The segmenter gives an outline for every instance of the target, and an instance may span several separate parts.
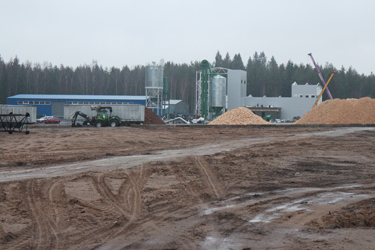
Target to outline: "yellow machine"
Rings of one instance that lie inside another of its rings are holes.
[[[330,77],[329,79],[322,90],[315,103],[313,106],[314,107],[316,106],[319,100],[327,87],[330,81],[335,73],[336,72],[333,72]]]

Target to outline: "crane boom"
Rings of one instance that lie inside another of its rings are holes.
[[[324,87],[327,85],[319,69],[316,64],[314,59],[311,53],[307,54],[310,56],[316,69],[321,80],[323,84],[323,88]],[[326,92],[329,98],[329,99],[333,99],[333,98],[327,86],[326,88]]]
[[[336,72],[333,72],[330,77],[326,84],[322,90],[315,103],[313,107],[314,107],[316,106],[324,91],[328,86],[329,83],[335,73]]]

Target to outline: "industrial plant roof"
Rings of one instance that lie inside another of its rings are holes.
[[[171,105],[175,105],[182,101],[183,100],[171,100],[173,99],[169,100],[169,103],[168,101],[164,101],[164,104],[166,104],[170,103]]]
[[[56,95],[36,94],[18,94],[18,95],[7,97],[10,98],[17,98],[38,99],[68,99],[85,100],[89,100],[93,99],[104,100],[102,99],[109,100],[146,100],[146,96],[142,96],[124,95]]]

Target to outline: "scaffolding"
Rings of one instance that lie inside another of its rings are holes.
[[[158,115],[159,117],[162,116],[163,94],[163,74],[164,62],[162,59],[159,64],[153,63],[146,66],[145,73],[145,87],[146,103],[146,107],[150,109]]]
[[[198,70],[200,71],[196,71],[196,83],[195,94],[196,92],[195,101],[196,102],[195,109],[195,114],[204,117],[208,117],[209,113],[209,109],[207,108],[206,110],[206,114],[203,114],[202,111],[202,70]],[[227,76],[228,74],[229,69],[220,67],[214,67],[216,68],[211,68],[212,75],[216,75]],[[210,82],[211,78],[209,76],[208,80],[208,84],[207,89],[208,89],[207,100],[207,107],[209,107],[210,107]]]
[[[159,117],[162,116],[162,112],[163,96],[163,87],[147,87],[145,88],[146,96],[146,107],[150,109],[158,115]]]

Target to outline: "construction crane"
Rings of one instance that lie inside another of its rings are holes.
[[[326,84],[322,90],[315,103],[313,107],[315,107],[317,104],[319,100],[324,92],[324,91],[328,86],[329,83],[335,73],[336,72],[333,72],[330,77]]]
[[[316,64],[314,59],[312,55],[312,53],[307,54],[310,56],[317,71],[320,78],[322,82],[324,88],[327,85],[319,69]],[[333,99],[333,98],[327,86],[326,88],[326,92],[329,98],[329,99]]]

